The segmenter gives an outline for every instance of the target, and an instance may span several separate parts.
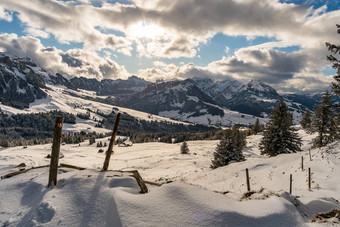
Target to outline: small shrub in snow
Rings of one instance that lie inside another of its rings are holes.
[[[185,140],[182,144],[180,150],[182,155],[183,154],[188,154],[189,153],[189,149],[187,144]]]
[[[95,140],[95,136],[92,136],[89,140],[89,145],[91,145],[95,143],[96,141]]]

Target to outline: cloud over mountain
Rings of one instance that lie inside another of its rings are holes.
[[[317,89],[319,83],[319,90],[324,89],[331,79],[323,74],[323,70],[329,65],[325,59],[327,52],[324,44],[327,40],[333,43],[339,42],[334,25],[340,21],[340,9],[328,10],[327,6],[337,7],[338,0],[322,5],[309,1],[304,4],[298,1],[258,0],[223,1],[219,0],[202,1],[194,0],[134,0],[127,2],[97,1],[83,0],[74,1],[42,0],[20,1],[2,0],[0,4],[0,20],[20,24],[22,31],[16,34],[10,32],[1,34],[0,49],[22,56],[29,56],[43,67],[54,72],[61,72],[71,75],[94,77],[98,78],[125,77],[132,74],[127,68],[134,68],[141,76],[157,79],[186,78],[190,76],[206,76],[219,79],[226,77],[242,79],[258,78],[274,85],[280,83],[283,89]],[[247,45],[240,46],[229,41],[220,42],[218,47],[211,47],[216,53],[221,49],[218,58],[210,54],[209,59],[202,63],[201,56],[218,34],[230,37],[247,37]],[[152,62],[167,62],[165,67],[152,65]],[[254,43],[258,37],[270,40]],[[285,48],[298,47],[295,51],[286,51]],[[143,67],[130,66],[139,62]],[[64,46],[52,45],[54,41]],[[81,67],[73,62],[82,62]],[[177,62],[184,62],[183,66]]]

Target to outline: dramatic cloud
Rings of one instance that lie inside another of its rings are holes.
[[[29,34],[34,36],[46,38],[49,34],[53,34],[56,39],[61,43],[68,43],[73,42],[84,43],[84,47],[87,49],[98,50],[104,48],[114,49],[131,45],[130,41],[122,37],[119,37],[113,34],[106,34],[99,31],[95,28],[101,24],[93,18],[93,7],[88,5],[72,5],[71,3],[54,1],[33,0],[31,1],[20,1],[2,0],[0,6],[4,7],[9,10],[18,12],[18,17],[27,27],[25,31]]]
[[[154,62],[154,68],[143,69],[139,71],[139,75],[153,81],[160,79],[168,80],[174,78],[179,79],[183,79],[195,77],[206,77],[219,80],[237,80],[246,82],[252,79],[257,79],[270,84],[280,92],[302,92],[306,91],[315,92],[325,91],[333,80],[331,76],[326,77],[322,73],[318,64],[312,66],[313,59],[309,59],[309,53],[302,51],[291,53],[287,53],[272,49],[262,49],[242,48],[231,57],[224,57],[220,60],[212,62],[206,67],[199,67],[191,63],[180,66],[172,64],[167,64],[163,62]]]
[[[120,66],[115,62],[109,59],[100,57],[94,52],[77,49],[73,49],[66,52],[66,53],[53,47],[49,47],[47,48],[42,45],[39,39],[32,37],[19,37],[14,34],[0,34],[0,51],[5,52],[9,52],[12,54],[22,57],[26,57],[28,56],[41,67],[54,73],[61,73],[70,77],[77,76],[90,77],[99,79],[108,78],[112,79],[129,77],[129,75],[124,67]]]
[[[38,64],[54,72],[60,71],[70,75],[106,78],[128,75],[124,66],[120,66],[108,57],[121,54],[134,58],[149,58],[157,63],[153,67],[138,69],[139,76],[149,79],[161,79],[184,78],[195,76],[205,76],[217,79],[230,78],[246,80],[252,78],[260,79],[274,86],[280,86],[285,89],[316,89],[318,83],[321,90],[331,80],[320,72],[329,64],[325,59],[327,52],[324,45],[326,41],[337,43],[339,38],[335,31],[335,26],[340,20],[340,10],[327,12],[327,5],[315,9],[305,4],[294,4],[288,0],[284,2],[277,0],[211,0],[207,1],[195,0],[133,0],[123,3],[101,0],[96,1],[86,0],[71,1],[45,0],[16,1],[10,0],[0,0],[0,19],[11,22],[15,16],[21,23],[23,32],[29,36],[18,37],[12,34],[2,34],[0,48],[21,55],[27,55],[36,60]],[[161,61],[177,58],[186,58],[185,63],[200,58],[201,46],[207,44],[215,35],[220,33],[230,36],[243,36],[250,43],[259,36],[269,38],[273,41],[236,50],[228,43],[223,43],[225,56],[219,55],[220,60],[198,67],[194,63],[178,65],[172,64],[160,64]],[[71,50],[65,52],[55,49],[49,51],[34,37],[41,39],[56,39],[59,43],[71,45]],[[295,46],[299,49],[292,53],[286,53],[283,48]],[[73,43],[81,44],[82,49],[74,49]],[[111,54],[99,57],[98,51]],[[340,2],[336,0],[329,4],[335,5]]]
[[[306,59],[304,55],[296,53],[291,54],[277,51],[272,49],[252,50],[244,48],[237,51],[233,57],[224,57],[219,61],[213,62],[207,67],[216,73],[225,74],[227,71],[229,74],[233,74],[236,79],[253,78],[259,79],[269,83],[279,83],[283,80],[289,79],[293,77],[294,73],[300,72],[304,65],[306,61]]]

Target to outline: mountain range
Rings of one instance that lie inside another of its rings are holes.
[[[119,79],[115,80],[107,79],[99,80],[80,77],[69,79],[58,73],[54,75],[39,67],[30,58],[21,58],[4,53],[0,53],[0,100],[3,104],[22,109],[28,108],[30,103],[38,99],[46,98],[46,89],[52,89],[47,85],[55,85],[72,90],[83,90],[94,91],[98,100],[110,100],[110,104],[133,109],[156,115],[164,116],[183,121],[221,126],[228,126],[234,123],[235,118],[251,119],[257,117],[266,119],[278,102],[285,101],[294,115],[297,122],[306,109],[311,109],[320,99],[320,94],[307,95],[297,94],[282,95],[270,86],[258,80],[252,80],[247,83],[234,80],[214,81],[209,78],[200,78],[196,77],[188,79],[153,83],[137,77],[132,76],[125,80]],[[84,96],[83,98],[95,99],[94,97]]]

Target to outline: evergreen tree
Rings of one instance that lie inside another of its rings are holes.
[[[322,147],[332,142],[336,139],[337,139],[337,126],[335,123],[335,115],[333,112],[332,107],[333,107],[332,103],[332,99],[328,91],[322,95],[321,100],[321,104],[317,105],[315,109],[312,121],[311,127],[311,131],[318,134],[312,141],[313,148],[314,147]]]
[[[300,123],[303,129],[307,130],[309,131],[311,127],[312,118],[311,113],[308,109],[307,109],[303,115],[301,120]]]
[[[256,135],[258,133],[263,131],[263,127],[260,123],[259,119],[257,118],[251,129],[251,134]]]
[[[261,150],[261,154],[266,154],[270,156],[275,156],[279,154],[286,153],[294,153],[301,150],[300,148],[302,144],[301,139],[298,135],[296,131],[293,127],[293,115],[288,111],[288,107],[284,102],[280,102],[274,109],[272,114],[264,130],[264,135],[260,143],[259,149]]]
[[[245,157],[243,155],[242,150],[246,142],[243,140],[245,140],[245,136],[243,136],[237,128],[233,129],[234,130],[227,129],[225,133],[224,137],[217,146],[213,155],[215,157],[212,161],[211,168],[215,169],[216,168],[227,165],[232,161],[237,161],[235,162],[244,161]]]
[[[91,145],[95,143],[95,136],[91,136],[89,140],[89,145]]]
[[[234,125],[232,128],[233,139],[237,150],[242,151],[242,150],[246,145],[246,132],[241,131],[238,126]]]
[[[189,149],[187,144],[186,141],[183,141],[183,142],[180,149],[182,155],[183,154],[188,154],[189,153]]]

